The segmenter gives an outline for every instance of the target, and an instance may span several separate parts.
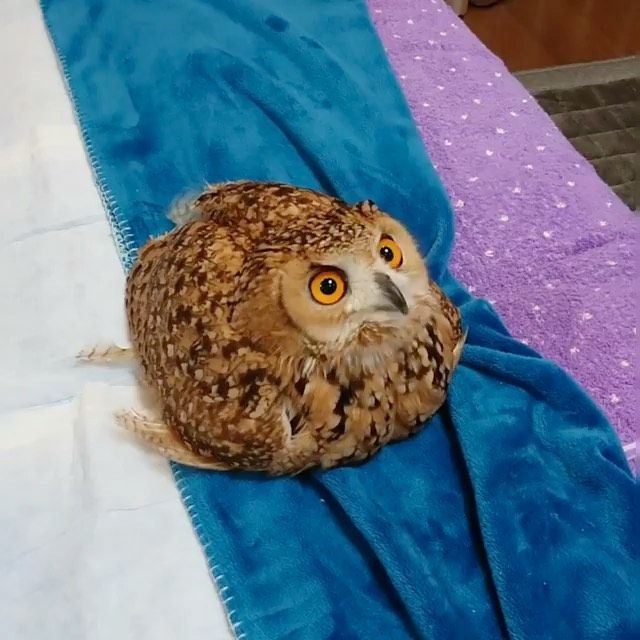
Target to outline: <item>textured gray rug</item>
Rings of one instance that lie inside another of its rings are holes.
[[[523,72],[516,75],[532,94],[578,151],[593,165],[600,176],[633,211],[640,214],[640,56],[616,60],[559,67]]]

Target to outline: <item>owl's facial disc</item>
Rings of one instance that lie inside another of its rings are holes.
[[[347,255],[343,256],[332,256],[326,265],[309,264],[283,277],[281,301],[290,319],[302,332],[306,338],[318,343],[325,343],[331,348],[339,348],[355,338],[364,326],[375,326],[393,328],[400,328],[409,316],[416,300],[415,292],[416,288],[415,278],[409,273],[397,273],[373,259],[364,259],[360,256]]]
[[[312,299],[322,306],[332,306],[342,301],[349,293],[348,278],[343,269],[336,267],[319,267],[309,281],[309,289]],[[397,285],[387,273],[379,272],[373,272],[373,280],[378,290],[374,292],[370,306],[372,311],[399,312],[405,315],[409,312],[405,297]],[[366,276],[360,279],[366,282],[365,289],[369,288]],[[346,304],[347,310],[351,306]]]
[[[377,327],[381,340],[387,330],[396,335],[413,317],[414,308],[422,304],[428,291],[428,277],[424,263],[412,239],[400,225],[389,219],[382,228],[373,229],[359,237],[354,242],[317,254],[311,253],[307,261],[303,259],[288,262],[282,272],[280,300],[288,317],[307,339],[326,344],[328,349],[341,348],[360,336],[362,331]]]

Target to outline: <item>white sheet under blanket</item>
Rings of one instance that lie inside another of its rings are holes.
[[[11,640],[173,640],[177,638],[217,640],[232,638],[221,602],[210,579],[204,559],[165,462],[143,451],[113,424],[112,412],[135,401],[133,377],[125,370],[77,366],[74,355],[83,347],[97,342],[124,341],[125,327],[122,305],[124,276],[73,118],[73,114],[35,1],[3,0],[0,4],[0,336],[0,543],[0,635]]]

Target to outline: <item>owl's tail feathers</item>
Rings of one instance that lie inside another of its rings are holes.
[[[232,468],[225,464],[197,454],[190,450],[185,445],[166,424],[140,414],[133,410],[128,410],[116,414],[116,419],[120,426],[133,433],[165,458],[189,466],[208,470],[227,471]]]
[[[78,360],[88,363],[101,364],[105,364],[133,360],[135,356],[134,350],[130,347],[121,347],[113,343],[105,345],[95,345],[82,350],[76,356]]]
[[[174,201],[169,210],[167,216],[177,227],[181,227],[189,223],[200,219],[201,215],[201,211],[196,207],[196,201],[198,194],[194,193],[187,193]]]

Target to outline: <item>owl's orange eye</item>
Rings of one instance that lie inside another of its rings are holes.
[[[396,269],[402,265],[403,257],[400,247],[391,237],[384,235],[380,240],[378,246],[379,253],[382,258],[391,268]]]
[[[344,296],[346,291],[346,281],[344,275],[338,271],[333,269],[327,269],[319,272],[312,277],[309,283],[309,288],[312,296],[316,302],[325,305],[337,304]]]

